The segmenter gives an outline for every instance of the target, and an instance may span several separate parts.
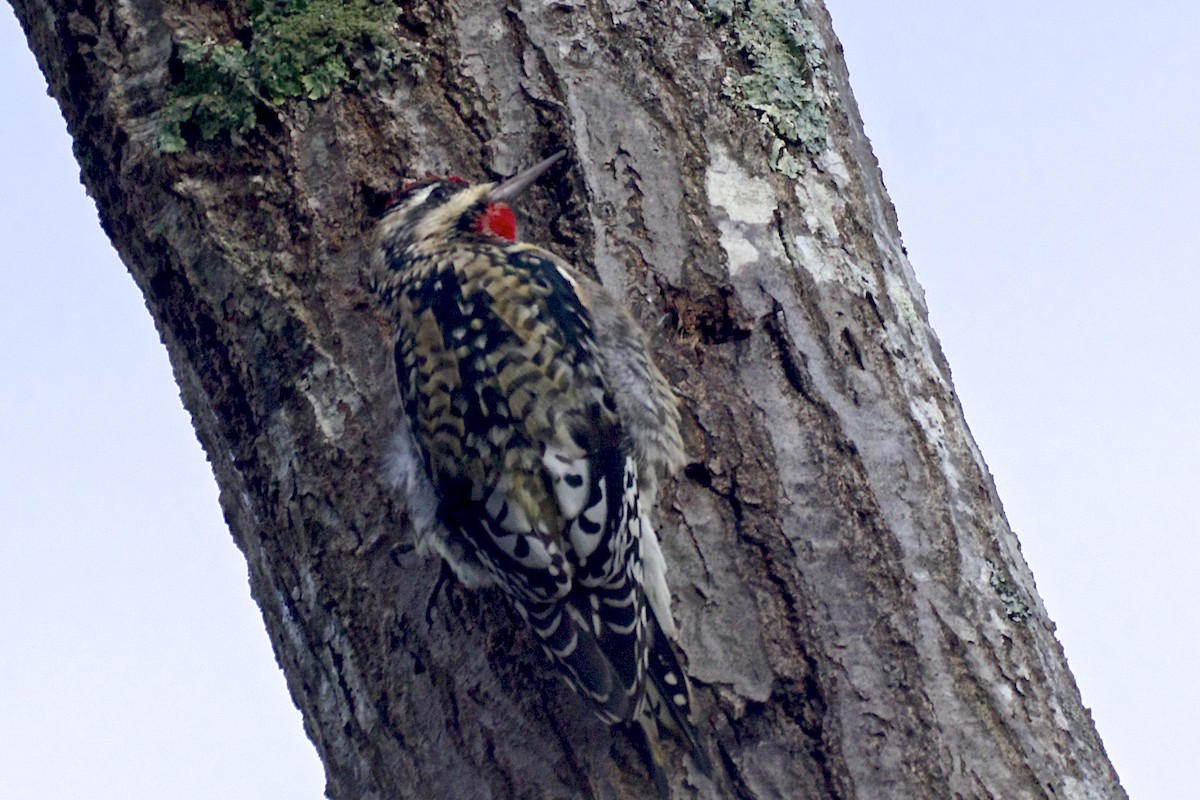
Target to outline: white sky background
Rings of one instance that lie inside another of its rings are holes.
[[[1195,399],[1200,348],[1200,47],[1200,6],[1184,2],[878,2],[827,0],[849,61],[852,83],[962,401],[1106,747],[1131,796],[1140,800],[1195,796],[1190,771],[1199,748],[1200,531],[1194,500],[1200,493],[1200,430]],[[214,484],[141,297],[97,225],[95,209],[81,188],[64,125],[8,6],[0,8],[0,376],[0,739],[0,782],[5,800],[318,799],[324,791],[321,769],[288,695],[248,589],[245,565],[221,519]]]

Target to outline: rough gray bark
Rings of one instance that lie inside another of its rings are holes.
[[[665,493],[659,517],[683,644],[718,771],[710,782],[674,749],[678,798],[1123,798],[958,403],[848,85],[839,47],[820,2],[691,3],[430,1],[404,7],[401,32],[431,55],[426,72],[267,109],[245,141],[221,139],[166,156],[155,145],[174,41],[244,35],[246,11],[170,0],[12,1],[68,123],[103,224],[146,297],[220,487],[223,507],[290,689],[326,767],[330,798],[642,797],[651,790],[637,758],[553,678],[529,636],[495,595],[454,593],[428,627],[423,610],[438,567],[404,551],[408,525],[379,463],[396,417],[386,329],[364,285],[373,205],[404,178],[430,170],[483,179],[509,173],[560,146],[570,151],[569,168],[530,197],[524,235],[589,266],[651,331],[662,367],[683,394],[690,467]],[[737,76],[780,78],[779,41],[811,93],[787,119]]]

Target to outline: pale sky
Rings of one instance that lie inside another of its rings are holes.
[[[1200,114],[1200,6],[1183,2],[859,2],[827,0],[848,58],[855,92],[961,399],[1105,745],[1131,797],[1146,800],[1195,797],[1191,768],[1199,749],[1200,526],[1193,502],[1200,492],[1200,424],[1195,405],[1200,337]],[[323,796],[323,774],[287,692],[247,586],[246,567],[221,518],[214,485],[142,298],[97,225],[94,206],[82,190],[63,122],[7,5],[0,5],[0,254],[0,499],[7,511],[0,523],[0,784],[5,800],[317,799]]]

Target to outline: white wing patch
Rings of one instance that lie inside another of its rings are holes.
[[[675,640],[678,635],[671,611],[669,590],[665,578],[666,564],[660,548],[658,538],[646,514],[642,512],[640,516],[641,530],[642,534],[640,538],[643,574],[642,581],[650,606],[662,630],[670,640]]]

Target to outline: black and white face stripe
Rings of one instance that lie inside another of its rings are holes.
[[[486,207],[485,199],[493,184],[489,183],[474,185],[456,178],[442,178],[414,184],[400,191],[388,207],[380,223],[383,242],[389,262],[395,268],[401,267],[413,257],[413,253],[445,246],[463,232],[474,231],[476,222]]]
[[[448,179],[430,179],[409,185],[397,192],[388,205],[384,214],[385,218],[397,215],[409,225],[443,205],[449,200],[468,186],[464,181]]]

